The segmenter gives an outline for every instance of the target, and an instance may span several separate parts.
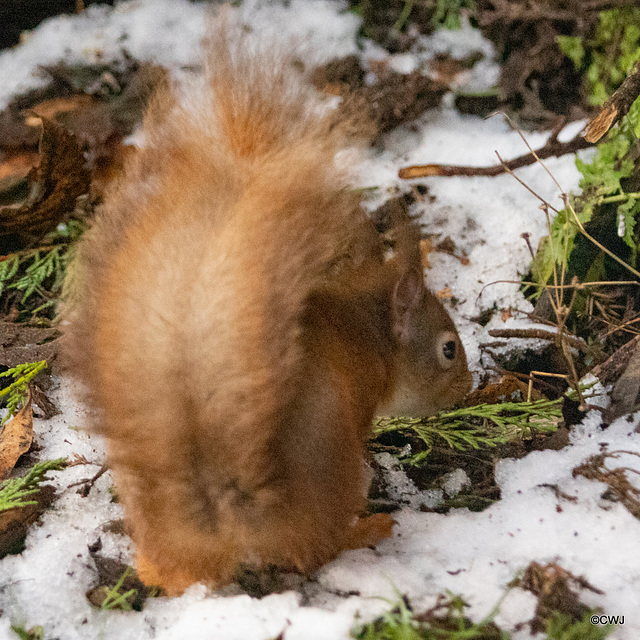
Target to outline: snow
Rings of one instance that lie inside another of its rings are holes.
[[[627,616],[612,637],[618,640],[638,638],[640,622],[632,612],[640,610],[640,592],[634,587],[640,580],[640,523],[622,505],[601,499],[606,485],[571,474],[574,468],[604,449],[640,453],[640,436],[634,429],[640,417],[622,418],[602,431],[598,412],[591,411],[580,426],[572,428],[570,445],[561,450],[533,452],[519,460],[501,460],[496,471],[503,498],[480,514],[457,508],[445,515],[418,511],[421,504],[437,504],[444,492],[452,496],[469,481],[464,473],[456,471],[443,480],[443,489],[422,494],[385,454],[377,456],[407,506],[397,513],[393,537],[375,548],[346,552],[298,588],[257,600],[232,588],[212,593],[197,584],[180,597],[148,599],[142,612],[100,611],[90,605],[84,595],[95,583],[97,572],[87,547],[100,539],[103,555],[131,564],[134,546],[128,537],[111,531],[107,524],[122,517],[121,507],[111,501],[109,472],[102,476],[85,499],[70,484],[93,475],[104,459],[103,442],[81,428],[87,424],[87,412],[76,400],[72,383],[62,378],[52,400],[65,412],[49,420],[35,419],[35,432],[43,459],[82,454],[90,463],[50,473],[60,497],[29,532],[24,553],[0,560],[0,638],[14,638],[9,625],[43,626],[46,638],[81,639],[270,639],[283,632],[285,640],[346,639],[356,620],[369,620],[389,608],[399,593],[407,594],[418,611],[434,604],[438,594],[448,589],[471,603],[470,616],[479,621],[502,599],[509,583],[532,561],[555,562],[599,588],[603,593],[582,592],[582,600],[611,614]],[[520,233],[529,232],[534,248],[547,229],[539,201],[508,175],[493,178],[434,178],[425,181],[434,200],[414,205],[428,232],[453,238],[458,251],[468,253],[469,266],[445,254],[432,254],[428,282],[435,291],[450,287],[459,304],[452,310],[476,376],[483,366],[479,345],[488,341],[488,328],[529,326],[524,314],[531,308],[515,284],[493,282],[515,280],[528,268],[530,257]],[[176,71],[199,63],[199,41],[206,28],[207,4],[175,0],[130,0],[114,7],[93,6],[80,15],[56,17],[43,23],[19,47],[0,53],[0,108],[15,94],[42,83],[36,66],[62,60],[92,62],[117,58],[124,48],[137,59],[158,61]],[[383,150],[372,154],[360,166],[361,185],[378,187],[371,208],[383,201],[394,188],[410,188],[396,177],[399,166],[437,162],[482,166],[497,163],[496,150],[506,159],[527,152],[523,142],[501,115],[485,120],[457,113],[446,99],[442,107],[387,135]],[[360,21],[339,2],[300,0],[288,2],[245,0],[244,18],[255,27],[305,43],[304,59],[318,61],[359,51],[355,40]],[[487,58],[456,81],[463,89],[489,88],[498,76],[490,44],[467,26],[461,31],[422,38],[411,53],[394,56],[389,64],[404,71],[423,68],[436,52],[450,51],[459,56],[478,50]],[[515,587],[504,597],[496,621],[520,640],[530,637],[526,627],[518,628],[533,616],[536,600],[531,594]],[[536,165],[518,171],[520,178],[552,204],[559,204],[559,191],[542,166]],[[546,164],[564,190],[577,189],[578,175],[571,156],[548,160]],[[514,310],[507,322],[495,316],[484,330],[469,319],[494,304]],[[640,467],[636,456],[629,454],[608,461],[608,466]],[[386,56],[378,46],[366,42],[360,53],[367,60]],[[544,134],[526,133],[533,147],[544,143]]]

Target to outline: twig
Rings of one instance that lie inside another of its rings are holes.
[[[398,174],[401,179],[409,179],[436,176],[483,176],[492,177],[533,164],[537,161],[552,157],[558,157],[570,153],[574,153],[593,145],[580,134],[566,142],[558,142],[556,133],[552,133],[543,147],[536,151],[531,152],[508,161],[504,161],[497,165],[486,167],[472,167],[466,166],[433,164],[404,167],[400,169]]]
[[[629,326],[640,322],[640,316],[637,316],[632,319],[625,322],[619,325],[603,319],[605,324],[613,326],[613,329],[611,329],[605,334],[605,338],[614,333],[618,331],[625,331],[634,335],[638,335],[638,332],[631,329],[627,329]]]
[[[484,285],[478,294],[477,299],[479,300],[486,288],[496,284],[507,284],[522,285],[538,287],[544,290],[552,290],[577,289],[582,290],[591,287],[606,285],[617,285],[621,286],[632,285],[640,286],[640,282],[631,280],[629,281],[598,281],[578,283],[571,282],[560,285],[543,284],[531,281],[519,280],[510,280],[504,279],[493,281]],[[536,319],[536,322],[542,322],[542,319]],[[554,323],[549,323],[553,326],[558,326]]]
[[[640,61],[639,61],[617,90],[606,101],[598,115],[589,122],[584,136],[585,140],[591,143],[596,143],[606,133],[623,117],[627,114],[631,106],[640,94]]]
[[[522,179],[518,177],[502,158],[496,149],[495,153],[505,171],[510,175],[534,196],[541,201],[542,205],[540,207],[545,213],[549,221],[548,210],[551,209],[558,215],[559,211],[549,203],[541,196],[525,183]],[[534,154],[531,154],[534,159],[535,160]]]
[[[535,377],[535,375],[562,378],[566,380],[567,376],[564,374],[556,374],[547,372],[535,371],[531,371],[527,374],[514,371],[510,371],[497,366],[488,365],[486,368],[504,376],[505,375],[513,376],[519,380],[525,382],[531,387],[533,381],[534,381],[543,386],[550,392],[557,392],[557,388],[543,380]]]
[[[559,190],[560,192],[564,192],[564,190],[558,182],[555,177],[542,161],[545,158],[541,158],[539,153],[532,148],[528,140],[516,123],[505,112],[500,112],[508,122],[516,131],[530,152],[534,157],[536,162],[539,163]],[[557,139],[564,126],[564,118],[561,118],[552,131],[545,145],[545,146],[549,145],[560,144]],[[573,139],[579,138],[579,134]]]
[[[556,342],[562,337],[573,347],[584,353],[587,351],[587,344],[581,339],[563,332],[562,334],[538,329],[496,329],[487,331],[491,337],[504,338],[540,339]]]
[[[77,491],[84,497],[86,497],[96,482],[109,468],[107,464],[103,464],[96,474],[92,478],[86,479],[88,478],[70,484],[67,488],[71,488],[73,487],[82,485],[82,488]]]

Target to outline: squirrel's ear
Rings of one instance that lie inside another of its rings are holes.
[[[412,320],[416,313],[420,305],[423,295],[425,286],[422,271],[417,268],[410,268],[402,273],[394,287],[392,299],[392,307],[393,329],[395,336],[402,342],[408,342],[411,336],[412,326]]]

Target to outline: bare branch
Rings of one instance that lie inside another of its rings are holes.
[[[451,165],[430,164],[426,165],[417,165],[401,168],[398,174],[401,179],[409,179],[436,176],[486,176],[491,177],[520,168],[551,157],[557,157],[590,147],[592,143],[579,134],[567,142],[558,142],[557,134],[554,130],[543,147],[539,149],[500,164],[487,167],[475,167]]]
[[[487,331],[491,337],[506,338],[541,339],[554,342],[558,342],[563,338],[573,347],[584,353],[587,351],[587,345],[585,341],[565,332],[559,333],[547,331],[540,329],[495,329]]]

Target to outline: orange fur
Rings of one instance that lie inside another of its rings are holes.
[[[97,220],[80,245],[76,267],[79,291],[69,305],[65,352],[70,368],[85,382],[107,441],[109,458],[137,550],[140,578],[176,594],[197,580],[216,585],[230,581],[239,564],[274,565],[311,571],[343,550],[390,533],[380,519],[352,527],[364,501],[363,442],[377,406],[392,395],[402,363],[402,342],[397,337],[395,298],[405,267],[383,261],[380,248],[346,175],[333,161],[350,126],[319,110],[317,100],[279,51],[252,53],[250,38],[227,25],[212,33],[207,84],[197,101],[183,107],[166,86],[157,93],[144,120],[145,148],[131,158],[122,178],[110,189]],[[419,300],[408,305],[421,314],[418,326],[431,325],[431,316],[455,332],[446,312],[419,285]],[[469,386],[463,351],[455,376],[466,380],[437,401],[457,400]],[[433,368],[433,354],[424,352],[422,360]],[[356,247],[354,256],[343,260],[347,247]]]

